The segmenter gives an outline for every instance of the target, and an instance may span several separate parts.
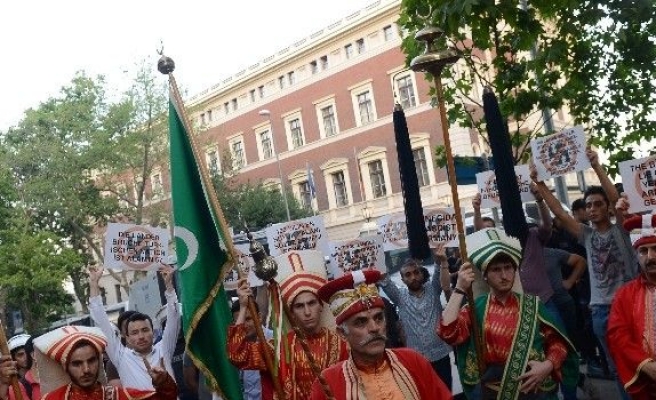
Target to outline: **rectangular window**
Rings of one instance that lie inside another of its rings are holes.
[[[232,104],[232,110],[235,111],[237,110],[238,106],[238,100],[236,98],[231,100]]]
[[[292,71],[287,74],[288,83],[290,86],[294,84],[295,82],[295,75],[294,71]]]
[[[264,97],[265,93],[265,87],[263,85],[258,87],[258,91],[260,99],[262,99]]]
[[[364,38],[363,38],[356,40],[356,45],[358,54],[360,54],[364,53],[365,49],[365,45]]]
[[[361,122],[363,125],[372,122],[374,117],[373,114],[373,106],[369,90],[357,95],[357,100]]]
[[[311,209],[312,207],[312,196],[310,186],[308,181],[304,181],[299,184],[299,191],[301,203],[302,206],[307,209]]]
[[[303,137],[300,122],[301,121],[297,118],[289,121],[289,128],[291,136],[292,142],[293,149],[303,146]]]
[[[348,205],[348,200],[347,189],[343,171],[340,171],[335,173],[331,174],[336,203],[337,206],[340,207]]]
[[[231,149],[233,160],[233,169],[236,170],[242,168],[244,164],[243,144],[241,140],[237,141],[231,142]]]
[[[310,66],[311,72],[312,74],[316,74],[318,71],[318,64],[316,60],[310,62]]]
[[[200,116],[200,123],[201,125],[205,125],[206,123],[206,117],[205,113],[201,113]]]
[[[273,157],[273,153],[272,142],[269,130],[265,130],[267,131],[264,131],[259,134],[260,138],[261,147],[262,151],[263,159],[268,159],[272,157]]]
[[[107,305],[107,294],[105,288],[101,287],[100,288],[100,293],[103,305]]]
[[[321,58],[320,56],[320,60],[321,68],[322,70],[326,70],[328,67],[328,56],[322,56]]]
[[[425,186],[429,184],[429,178],[424,148],[416,149],[412,151],[419,186],[421,187]]]
[[[226,115],[229,114],[230,110],[229,107],[229,102],[225,102],[224,105],[224,112]]]
[[[285,77],[283,76],[279,76],[278,79],[279,88],[282,89],[284,89],[285,85]]]
[[[386,196],[386,192],[385,179],[381,160],[377,160],[368,163],[368,168],[369,172],[372,191],[374,198],[378,198]]]
[[[335,135],[337,133],[335,116],[334,109],[334,105],[330,105],[321,109],[322,119],[323,120],[324,132],[326,137]]]
[[[394,33],[393,29],[391,25],[390,25],[383,27],[384,39],[385,41],[389,41],[393,39],[394,37]]]
[[[117,303],[119,303],[123,301],[122,299],[122,295],[121,288],[120,284],[115,284],[115,288],[116,298]]]
[[[255,91],[255,89],[251,89],[253,90],[250,90],[249,95],[250,93],[250,99],[251,103],[255,102],[256,98]]]
[[[344,47],[345,51],[345,55],[346,59],[350,59],[353,55],[354,52],[352,44],[348,44]]]
[[[209,172],[213,175],[217,174],[219,171],[218,155],[216,150],[211,150],[207,152],[207,161]]]
[[[154,174],[151,179],[152,191],[154,196],[161,195],[162,193],[162,182],[161,175],[159,174]]]
[[[208,124],[209,123],[212,121],[212,110],[209,110],[206,112]]]
[[[397,86],[400,99],[400,103],[403,108],[407,108],[416,106],[415,92],[411,75],[407,75],[397,79]]]

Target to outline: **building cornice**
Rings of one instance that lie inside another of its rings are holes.
[[[256,63],[224,79],[220,82],[196,94],[185,100],[186,107],[193,107],[211,101],[215,98],[233,91],[237,88],[297,58],[306,52],[315,52],[317,48],[331,41],[352,29],[359,29],[370,20],[383,16],[388,13],[399,12],[401,0],[377,0],[369,5],[313,33],[306,37],[301,39]]]

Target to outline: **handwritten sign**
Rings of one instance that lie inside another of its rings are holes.
[[[538,173],[538,179],[542,181],[569,173],[584,170],[590,168],[589,160],[585,154],[586,146],[585,134],[582,127],[578,126],[573,128],[567,129],[555,134],[535,139],[531,141],[532,156]]]
[[[265,283],[257,277],[254,272],[254,262],[249,251],[249,244],[245,243],[235,245],[236,252],[238,256],[237,265],[248,279],[249,287],[255,287],[261,286]],[[224,280],[224,288],[227,290],[235,290],[237,287],[239,276],[238,272],[234,268],[229,272],[228,272]]]
[[[446,208],[440,208],[424,209],[424,220],[427,231],[430,246],[433,247],[445,245],[452,243],[457,239],[458,232],[456,226],[455,212],[451,206]],[[384,251],[388,251],[407,248],[408,246],[407,231],[405,220],[405,215],[402,213],[398,213],[381,217],[377,220],[378,230],[382,238]]]
[[[367,268],[374,268],[384,273],[387,272],[383,248],[382,239],[379,235],[374,236],[362,237],[357,239],[342,241],[333,241],[329,243],[330,251],[330,272],[334,278],[338,278],[346,273]]]
[[[104,256],[104,263],[105,267],[115,269],[147,270],[152,269],[157,269],[164,258],[168,256],[169,235],[169,231],[165,229],[147,226],[117,223],[109,223],[107,229],[105,237]]]
[[[629,213],[635,213],[652,210],[656,209],[656,156],[651,156],[645,158],[620,162],[619,167],[623,182],[624,192],[627,194],[630,205]]]
[[[496,176],[494,171],[486,171],[476,174],[476,178],[479,192],[481,195],[481,208],[485,208],[500,207],[500,202],[496,182]],[[536,200],[530,190],[530,186],[529,165],[519,165],[515,167],[515,174],[517,178],[521,199],[523,203]]]
[[[274,257],[289,251],[298,250],[319,250],[328,255],[328,236],[324,226],[323,217],[319,216],[314,216],[306,218],[274,225],[266,229],[266,233],[269,250],[270,255]]]

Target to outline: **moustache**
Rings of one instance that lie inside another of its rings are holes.
[[[656,261],[649,261],[645,264],[644,268],[647,269],[656,269]]]
[[[362,340],[359,344],[359,346],[364,346],[378,340],[387,341],[387,336],[382,334],[374,334],[369,336]]]

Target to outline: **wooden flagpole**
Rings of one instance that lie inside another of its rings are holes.
[[[200,177],[206,192],[210,205],[222,232],[229,232],[228,226],[217,196],[215,191],[211,182],[209,171],[206,163],[200,161],[200,154],[192,128],[185,110],[183,101],[173,74],[175,64],[171,58],[162,55],[158,63],[158,70],[169,77],[169,86],[172,98],[182,120],[183,125],[187,134],[196,163],[199,168]],[[275,374],[275,367],[273,359],[272,349],[265,337],[260,318],[255,305],[254,298],[249,298],[248,311],[254,323],[258,339],[263,345],[265,363],[273,380],[274,390],[279,399],[284,400],[286,397]],[[227,236],[225,239],[225,245],[230,256],[229,261],[237,272],[240,279],[247,278],[243,272],[237,265],[238,255],[231,237]],[[219,279],[224,280],[227,270],[220,274]]]
[[[463,222],[458,193],[455,166],[448,128],[448,120],[446,114],[441,74],[445,67],[454,63],[460,58],[452,49],[436,49],[437,40],[444,34],[442,30],[435,27],[428,26],[415,34],[415,39],[426,42],[426,49],[425,53],[414,58],[411,62],[411,70],[416,71],[426,71],[434,77],[440,113],[440,123],[443,134],[445,150],[447,161],[447,170],[454,207],[460,253],[464,263],[468,259],[465,238],[465,228]],[[471,308],[470,319],[480,375],[486,370],[483,358],[483,343],[474,308],[474,298],[471,286],[467,291],[467,300]]]

